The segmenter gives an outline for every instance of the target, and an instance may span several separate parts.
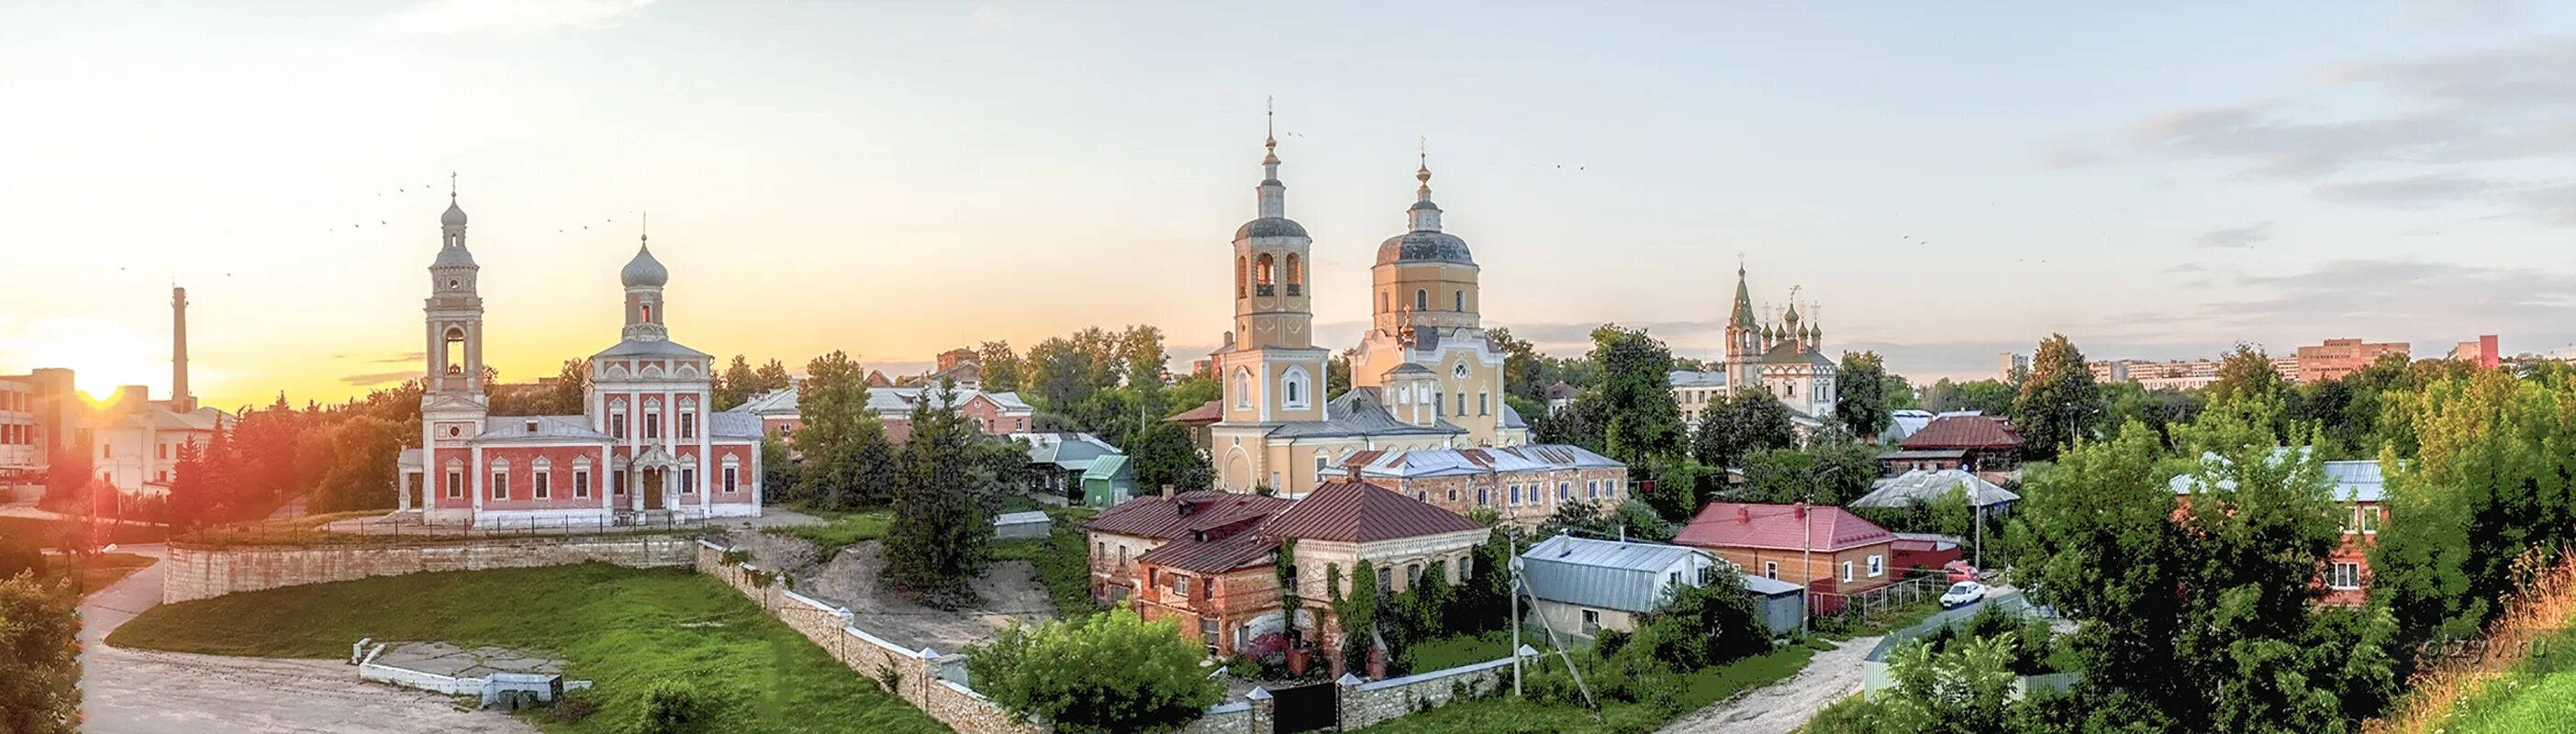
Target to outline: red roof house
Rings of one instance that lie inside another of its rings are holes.
[[[2024,441],[2007,421],[2000,417],[1980,415],[1951,415],[1938,418],[1906,437],[1900,445],[1902,450],[1883,458],[1890,461],[1891,474],[1913,469],[1962,469],[1970,471],[2011,471],[2017,469]]]
[[[1893,542],[1898,538],[1888,531],[1839,507],[1715,502],[1705,506],[1673,540],[1677,544],[1707,549],[1741,568],[1745,573],[1806,584],[1818,596],[1855,593],[1898,581],[1900,572],[1893,567]],[[1817,604],[1825,612],[1837,607],[1819,597]]]

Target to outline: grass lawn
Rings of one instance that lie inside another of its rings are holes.
[[[1040,580],[1048,587],[1050,598],[1060,617],[1076,617],[1094,610],[1090,597],[1090,579],[1087,550],[1082,532],[1060,517],[1047,538],[998,541],[992,545],[991,553],[993,561],[1026,560],[1034,563]]]
[[[1411,672],[1420,673],[1508,658],[1511,650],[1511,631],[1506,629],[1487,632],[1480,635],[1458,635],[1416,643],[1402,651],[1402,657]],[[1542,637],[1537,637],[1535,647],[1545,644]]]
[[[2537,734],[2576,731],[2576,630],[2545,638],[2512,671],[2485,684],[2477,693],[2459,701],[2435,728],[2458,734]]]
[[[86,559],[80,566],[82,577],[80,588],[92,591],[102,589],[157,561],[152,558],[135,554],[118,552],[96,554]]]
[[[56,547],[67,530],[86,525],[73,521],[12,516],[0,518],[0,537],[32,539],[38,547]],[[110,543],[162,543],[167,537],[167,530],[164,526],[100,523],[98,526],[102,545]]]
[[[446,641],[465,646],[494,645],[554,655],[566,660],[566,677],[597,681],[589,695],[599,713],[576,723],[557,722],[540,713],[531,719],[550,732],[624,732],[640,723],[645,690],[658,681],[684,682],[724,701],[709,732],[941,732],[949,729],[840,664],[721,582],[685,569],[635,569],[592,563],[578,566],[428,573],[265,590],[154,607],[112,632],[109,643],[126,647],[244,656],[344,658],[357,639]]]
[[[800,538],[813,542],[819,547],[818,558],[828,559],[842,549],[860,542],[881,539],[886,536],[892,523],[891,509],[878,509],[855,512],[839,512],[799,510],[826,519],[827,524],[774,527],[762,530],[769,534]]]
[[[1805,667],[1815,651],[1804,646],[1787,646],[1768,653],[1701,670],[1680,677],[1684,687],[1675,697],[1681,710],[1668,714],[1644,703],[1609,702],[1600,713],[1599,722],[1578,706],[1542,704],[1509,696],[1507,683],[1503,695],[1455,703],[1423,713],[1417,713],[1360,730],[1373,734],[1534,734],[1560,732],[1583,734],[1642,734],[1660,727],[1673,716],[1695,710],[1740,692],[1786,679]]]

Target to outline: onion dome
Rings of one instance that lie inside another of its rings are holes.
[[[1440,210],[1431,200],[1428,182],[1431,176],[1426,163],[1417,170],[1417,178],[1421,183],[1417,193],[1417,202],[1407,209],[1410,232],[1385,240],[1379,248],[1376,262],[1380,265],[1408,262],[1445,262],[1473,265],[1472,253],[1462,238],[1441,231]]]
[[[641,247],[636,255],[621,271],[621,281],[625,287],[661,287],[667,283],[668,270],[649,253],[649,246]]]
[[[442,226],[449,227],[463,227],[467,225],[468,218],[466,214],[455,201],[452,196],[450,206],[445,210],[440,219]]]

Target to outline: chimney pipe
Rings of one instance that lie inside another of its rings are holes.
[[[186,312],[187,302],[184,288],[174,286],[172,290],[173,328],[173,376],[170,403],[174,412],[189,412],[195,409],[194,399],[188,383]]]
[[[1175,498],[1175,486],[1171,484],[1163,484],[1160,488],[1162,498],[1168,500]]]

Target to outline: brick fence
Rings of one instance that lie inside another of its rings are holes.
[[[487,539],[306,546],[209,546],[180,542],[171,543],[164,566],[163,603],[172,603],[272,588],[425,572],[551,566],[597,561],[638,568],[686,566],[692,563],[692,538],[666,535],[632,535],[611,537],[545,536],[501,540]]]
[[[1358,729],[1446,704],[1457,698],[1473,698],[1498,693],[1508,683],[1513,658],[1502,659],[1371,682],[1365,682],[1347,673],[1338,681],[1339,727],[1345,731]],[[1527,645],[1518,649],[1521,657],[1534,657],[1539,654]]]

